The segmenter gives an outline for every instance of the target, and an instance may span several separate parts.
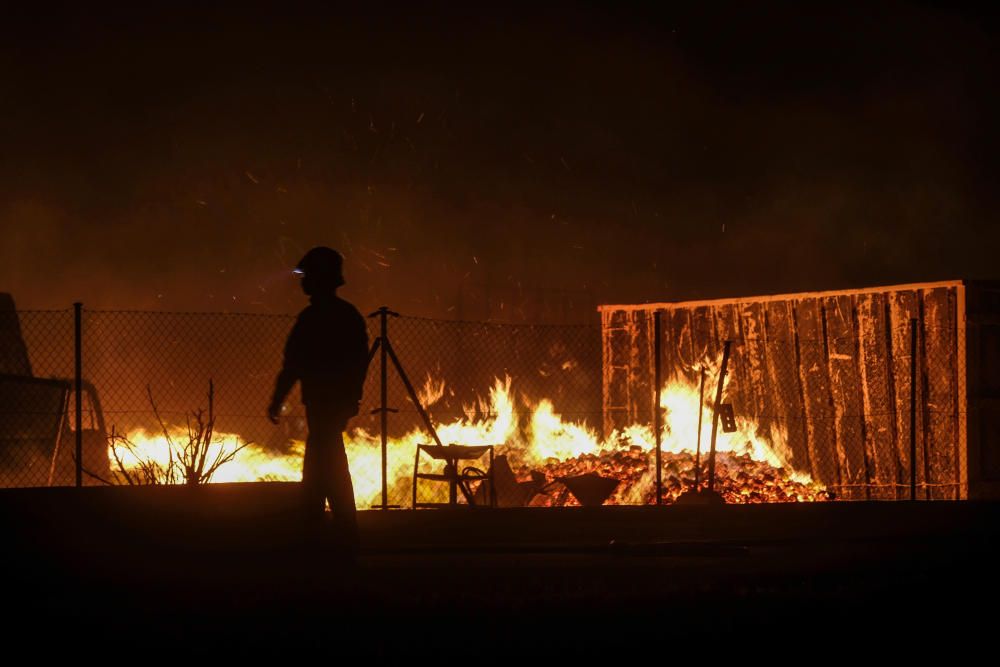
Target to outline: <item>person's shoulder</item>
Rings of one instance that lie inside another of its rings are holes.
[[[337,303],[338,307],[344,315],[345,317],[364,322],[365,318],[357,308],[351,303],[337,296]]]
[[[316,315],[316,309],[314,305],[310,304],[301,310],[298,314],[296,318],[297,322],[307,321],[314,318]]]

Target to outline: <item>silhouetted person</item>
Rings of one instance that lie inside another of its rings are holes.
[[[368,345],[366,322],[355,307],[337,296],[336,289],[344,284],[341,255],[328,247],[315,247],[304,256],[294,271],[301,276],[301,287],[310,298],[310,305],[300,313],[285,346],[283,367],[277,378],[268,414],[273,423],[278,424],[285,399],[297,380],[301,383],[302,400],[306,408],[308,432],[304,457],[302,484],[306,516],[316,530],[322,522],[325,504],[328,499],[337,531],[352,549],[356,549],[359,541],[353,487],[342,437],[348,420],[358,412],[367,367]]]

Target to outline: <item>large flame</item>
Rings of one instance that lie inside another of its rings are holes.
[[[496,380],[487,397],[465,407],[465,417],[437,425],[438,436],[445,444],[496,445],[499,453],[506,453],[517,471],[542,470],[551,478],[568,473],[596,472],[623,480],[609,503],[635,503],[650,502],[655,472],[650,463],[656,440],[649,425],[633,425],[602,438],[587,424],[564,420],[549,399],[515,401],[511,377]],[[812,499],[822,490],[807,474],[790,468],[782,432],[769,439],[761,436],[752,420],[738,418],[736,432],[718,433],[716,447],[720,455],[719,475],[745,480],[731,492],[734,500],[771,499]],[[699,383],[682,376],[673,378],[662,389],[660,406],[663,410],[662,449],[671,482],[679,493],[683,480],[693,476],[694,451],[698,443],[699,408],[703,416],[700,441],[703,463],[713,427],[710,401],[699,401]],[[250,443],[217,470],[209,481],[300,481],[304,442],[292,441],[286,453],[275,453]],[[358,508],[370,507],[381,502],[381,445],[379,436],[357,428],[346,434],[345,441]],[[430,434],[419,428],[390,440],[387,455],[387,484],[391,497],[408,497],[417,445],[433,442]],[[126,468],[138,468],[139,458],[165,465],[171,454],[166,436],[137,431],[128,434],[133,450],[109,449],[113,469],[116,465],[114,453]],[[237,434],[221,433],[216,435],[209,458],[233,451],[242,443]],[[420,397],[433,404],[445,394],[444,382],[428,377]],[[759,489],[775,485],[788,487],[775,496]],[[183,440],[187,431],[181,426],[171,435],[175,443]],[[707,387],[714,387],[713,373],[708,373]],[[422,461],[425,471],[433,468],[433,461]],[[766,484],[759,480],[765,477],[777,480]]]

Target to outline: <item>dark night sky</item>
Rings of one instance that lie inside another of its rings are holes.
[[[78,299],[93,307],[294,312],[303,302],[287,270],[312,244],[332,244],[347,255],[348,295],[366,309],[385,303],[407,313],[432,316],[503,317],[494,304],[513,295],[527,308],[564,290],[606,303],[835,288],[960,277],[1000,278],[994,259],[1000,239],[994,178],[997,57],[991,16],[927,4],[700,4],[697,10],[648,5],[553,4],[467,9],[428,4],[417,10],[375,3],[366,9],[262,6],[209,9],[71,10],[5,17],[0,52],[0,234],[0,291],[11,290],[21,307],[62,307]]]

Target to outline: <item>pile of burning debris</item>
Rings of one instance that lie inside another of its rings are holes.
[[[535,471],[535,478],[540,479],[539,472],[550,481],[531,502],[532,506],[558,507],[580,505],[579,501],[565,482],[588,474],[619,481],[605,504],[655,504],[655,454],[637,446],[598,454],[587,454],[561,461],[551,461]],[[791,471],[755,460],[747,454],[717,452],[715,489],[727,503],[793,502],[830,500],[831,496],[820,484],[799,482]],[[683,492],[694,488],[695,454],[684,451],[679,453],[663,452],[662,457],[663,502],[672,504]],[[519,478],[526,479],[532,474],[528,466],[517,466],[515,472]],[[707,476],[707,467],[702,457],[702,487]]]
[[[654,504],[656,499],[655,437],[647,426],[639,424],[602,438],[587,423],[564,420],[548,399],[515,401],[510,378],[497,379],[478,413],[389,439],[384,460],[379,436],[357,429],[348,434],[345,443],[359,507],[374,506],[381,497],[382,474],[386,475],[387,486],[397,497],[411,495],[418,471],[439,479],[443,473],[433,462],[414,460],[416,447],[434,441],[479,450],[495,445],[497,455],[494,463],[476,460],[474,477],[463,474],[461,482],[470,484],[465,493],[478,505],[490,502],[483,480],[491,470],[498,507]],[[736,420],[735,427],[713,435],[713,424],[699,420],[699,409],[708,410],[697,384],[675,379],[663,388],[661,404],[666,418],[662,434],[662,487],[664,503],[686,502],[682,495],[694,489],[695,451],[701,446],[701,489],[706,488],[709,449],[696,443],[710,443],[718,434],[715,461],[715,500],[736,503],[824,501],[832,498],[823,486],[791,468],[752,422]],[[217,433],[219,451],[225,460],[210,481],[301,480],[301,460],[304,443],[297,440],[287,453],[278,454],[244,442],[238,435]],[[185,442],[186,426],[168,434],[165,425],[159,435],[139,431],[129,434],[130,452],[124,453],[109,448],[109,459],[132,467],[144,461],[168,466],[171,459],[170,437]]]

